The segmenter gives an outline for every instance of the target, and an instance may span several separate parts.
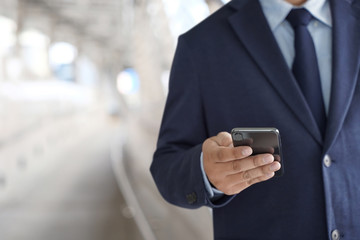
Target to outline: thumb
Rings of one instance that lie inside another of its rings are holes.
[[[232,146],[232,138],[230,133],[226,132],[222,132],[218,133],[218,135],[214,137],[214,141],[220,146],[222,146],[227,147]]]

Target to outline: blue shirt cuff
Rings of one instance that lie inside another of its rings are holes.
[[[217,190],[217,189],[212,187],[208,179],[204,169],[203,162],[203,154],[201,151],[200,161],[201,165],[201,169],[205,186],[206,189],[208,193],[209,198],[213,201],[218,199],[224,195],[225,194],[221,191]]]

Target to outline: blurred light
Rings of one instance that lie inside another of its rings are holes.
[[[1,32],[0,51],[1,53],[1,49],[9,48],[15,45],[16,40],[15,37],[16,23],[12,20],[11,19],[0,16],[0,26]]]
[[[139,90],[140,84],[138,76],[134,69],[130,68],[128,68],[119,73],[119,74],[117,78],[117,88],[120,93],[128,95],[134,94],[138,92]]]
[[[220,0],[225,4],[226,4],[232,0]]]
[[[31,48],[44,47],[48,45],[49,39],[47,36],[42,33],[38,31],[33,29],[29,29],[20,34],[19,41],[20,39],[20,44],[24,47],[33,47]]]
[[[21,33],[19,38],[22,49],[24,63],[26,68],[32,72],[37,77],[45,77],[49,75],[48,62],[48,56],[47,58],[48,50],[49,38],[44,34],[39,31],[33,29],[29,29]]]
[[[73,63],[77,55],[77,48],[72,45],[68,43],[64,42],[58,42],[51,45],[49,52],[49,58],[50,64],[54,66],[59,65],[64,65]]]
[[[163,0],[164,6],[165,11],[169,19],[170,29],[174,37],[177,38],[177,36],[183,33],[201,21],[209,15],[209,10],[208,6],[204,0]]]

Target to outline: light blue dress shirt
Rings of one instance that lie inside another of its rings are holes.
[[[308,25],[308,29],[313,39],[316,51],[318,62],[321,82],[322,90],[326,113],[328,113],[330,100],[331,86],[332,41],[332,21],[329,3],[328,0],[308,0],[304,5],[300,6],[305,8],[312,14],[314,18]],[[290,24],[285,20],[292,8],[298,8],[283,0],[259,0],[265,16],[289,68],[291,69],[294,59],[295,54],[294,43],[294,31]],[[210,185],[203,167],[203,154],[201,154],[201,167],[206,188],[209,194],[210,199],[215,200],[224,194]]]

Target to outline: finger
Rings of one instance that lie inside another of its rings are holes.
[[[251,156],[240,159],[238,158],[234,160],[230,161],[221,161],[214,163],[218,165],[216,165],[217,170],[223,172],[225,176],[228,175],[232,175],[237,173],[242,172],[262,166],[272,163],[274,160],[274,156],[270,154],[260,154],[262,155]]]
[[[230,133],[226,132],[219,132],[217,136],[213,137],[213,139],[218,145],[219,146],[225,146],[227,147],[231,145],[232,143],[232,139]]]
[[[235,174],[229,175],[225,178],[227,178],[225,182],[232,183],[232,185],[236,185],[241,183],[250,181],[257,178],[271,174],[279,170],[281,167],[280,163],[275,161],[275,162],[249,170]]]
[[[228,163],[226,163],[226,170],[228,173],[228,175],[246,171],[262,166],[272,163],[274,160],[274,156],[271,154],[261,154],[259,155],[253,156],[238,160],[235,160]]]
[[[234,161],[235,160],[243,159],[250,156],[252,154],[252,150],[250,147],[246,146],[241,146],[239,147],[222,147],[214,148],[214,151],[212,151],[212,158],[215,159],[215,162],[221,163]]]
[[[247,182],[248,187],[257,183],[268,180],[275,176],[275,173],[273,172],[259,177],[257,178],[252,179]]]
[[[273,172],[268,174],[255,178],[248,180],[250,181],[243,182],[239,184],[233,185],[235,186],[230,187],[227,193],[224,192],[225,194],[230,195],[234,195],[239,193],[249,187],[257,183],[263,182],[268,180],[274,177],[275,173]]]
[[[207,150],[209,151],[218,149],[220,147],[229,147],[229,141],[232,142],[231,137],[231,135],[229,140],[228,135],[228,133],[224,132],[220,132],[217,136],[214,136],[205,140],[203,146],[203,152]]]

